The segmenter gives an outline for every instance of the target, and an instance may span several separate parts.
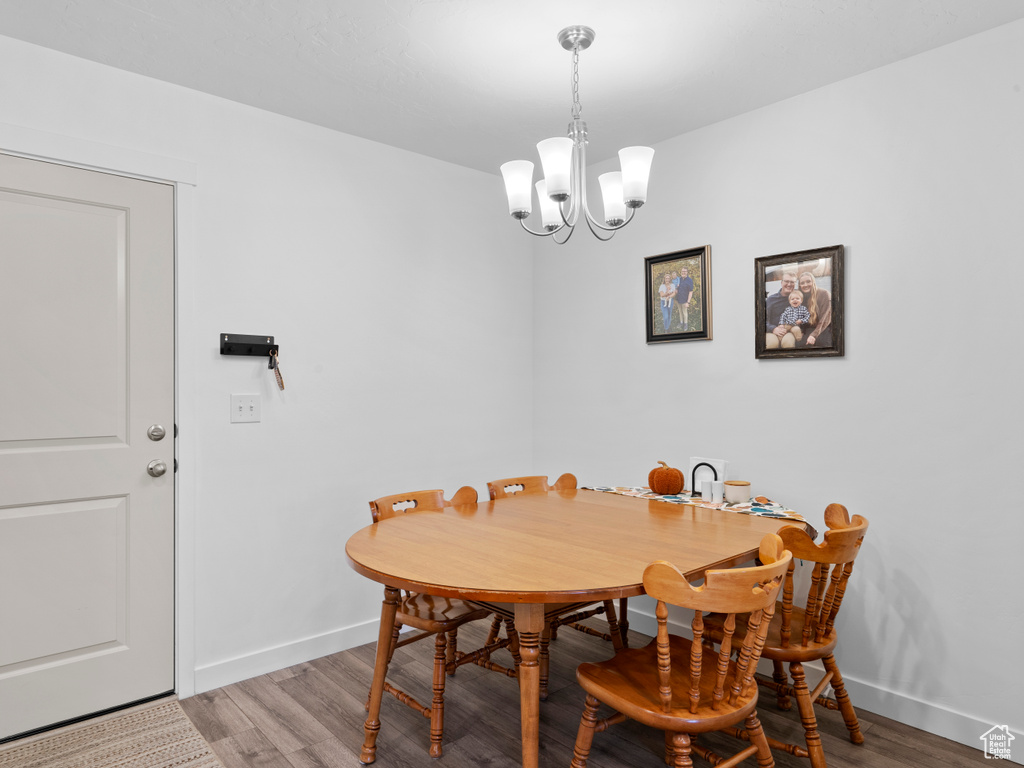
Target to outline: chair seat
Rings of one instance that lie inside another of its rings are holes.
[[[656,639],[644,648],[621,650],[612,658],[602,662],[581,664],[577,669],[577,680],[583,689],[614,709],[648,726],[664,730],[679,730],[684,723],[686,731],[693,733],[713,731],[741,720],[755,709],[758,697],[757,686],[753,685],[732,704],[727,702],[729,688],[735,679],[735,662],[731,660],[725,684],[726,696],[715,705],[713,699],[714,675],[702,675],[697,711],[691,713],[689,697],[691,640],[670,634],[672,704],[666,712],[660,699]],[[717,651],[704,647],[702,663],[707,669],[715,669],[718,662]]]
[[[657,601],[655,612],[658,626],[656,639],[643,649],[622,649],[610,660],[578,666],[576,679],[587,694],[573,751],[572,768],[587,768],[594,735],[609,726],[630,719],[665,732],[665,762],[674,766],[692,766],[691,753],[696,752],[714,765],[735,765],[756,754],[759,767],[768,768],[774,765],[770,747],[756,712],[759,689],[753,677],[761,654],[758,639],[764,636],[774,599],[793,560],[779,536],[771,533],[763,538],[757,554],[762,565],[745,568],[706,571],[703,585],[695,587],[674,564],[660,560],[647,565],[643,574],[644,591]],[[703,612],[724,611],[729,616],[745,611],[758,621],[733,658],[731,642],[721,645],[718,650],[703,642],[704,634]],[[725,759],[704,746],[693,744],[692,736],[721,729],[751,744]],[[692,640],[669,633],[668,624],[670,604],[693,610]],[[613,709],[615,714],[600,719],[597,714],[602,704]]]
[[[786,662],[819,660],[833,653],[837,643],[838,636],[834,629],[819,642],[814,640],[813,632],[806,645],[802,644],[802,633],[805,622],[805,613],[803,609],[794,606],[791,610],[790,635],[788,643],[784,644],[782,640],[783,607],[780,601],[776,606],[776,612],[771,621],[762,654],[763,658]],[[722,635],[722,614],[712,614],[705,617],[707,635],[715,642],[719,642]],[[745,617],[737,616],[735,637],[740,642],[746,633]]]
[[[428,632],[447,632],[469,622],[485,618],[490,615],[490,611],[461,600],[418,593],[406,597],[399,606],[396,617],[398,623]]]

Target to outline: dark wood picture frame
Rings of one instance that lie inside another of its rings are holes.
[[[755,356],[760,359],[844,356],[844,245],[834,246],[764,257],[755,258]],[[799,291],[801,298],[787,319],[792,320],[800,310],[805,305],[812,319],[801,319],[796,324],[781,325],[782,315],[792,304],[783,294],[783,290],[791,281],[794,286],[787,296]]]
[[[648,344],[681,341],[712,340],[711,279],[710,245],[645,257],[646,339]],[[667,305],[662,300],[661,286],[665,283],[666,275],[674,291]],[[686,305],[678,304],[674,299],[681,286],[687,293],[688,301]]]

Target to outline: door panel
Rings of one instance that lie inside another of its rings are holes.
[[[27,333],[15,333],[8,343],[12,361],[17,361],[18,373],[0,385],[5,396],[20,404],[0,420],[0,442],[56,438],[62,442],[115,435],[124,443],[127,392],[118,384],[125,382],[126,290],[126,210],[0,191],[0,231],[6,248],[27,243],[30,251],[12,251],[4,261],[4,281],[9,290],[4,291],[5,312]],[[53,269],[61,254],[74,254]]]
[[[0,580],[0,602],[23,620],[0,648],[0,667],[12,669],[67,660],[73,656],[125,646],[126,592],[126,499],[121,498],[7,508],[0,513],[5,540],[4,578]]]
[[[173,190],[172,186],[0,155],[0,319],[5,349],[0,385],[0,739],[173,690],[173,471],[152,478],[146,468],[155,459],[173,467]],[[169,435],[157,443],[146,436],[150,424],[162,424]]]

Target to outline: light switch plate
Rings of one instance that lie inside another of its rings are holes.
[[[234,423],[261,422],[261,396],[257,394],[233,394],[230,398],[230,421]]]

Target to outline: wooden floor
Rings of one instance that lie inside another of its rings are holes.
[[[370,644],[192,697],[180,703],[227,768],[329,768],[358,766],[365,714],[364,706],[372,676],[375,645]],[[515,680],[469,665],[447,680],[444,755],[437,762],[428,757],[429,722],[385,693],[376,764],[382,768],[516,768],[520,763],[519,698]],[[945,767],[986,764],[982,752],[859,709],[864,745],[851,745],[839,713],[816,707],[829,768]],[[583,660],[598,660],[610,654],[610,643],[564,628],[552,645],[550,696],[541,706],[540,765],[568,768],[584,698],[574,679],[575,665]],[[589,765],[595,768],[658,768],[663,765],[663,735],[628,721],[596,735]],[[433,645],[429,639],[398,650],[389,671],[389,679],[429,704]],[[778,712],[770,695],[764,695],[758,712],[768,734],[786,741],[799,741],[802,731],[796,711]],[[478,623],[459,630],[459,648],[469,651],[481,644],[487,626]],[[809,762],[784,753],[775,753],[776,764],[785,768],[809,768]],[[728,751],[736,743],[726,736],[712,735],[703,741]],[[631,632],[631,646],[645,645],[649,638]],[[708,765],[695,756],[694,765]]]

